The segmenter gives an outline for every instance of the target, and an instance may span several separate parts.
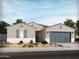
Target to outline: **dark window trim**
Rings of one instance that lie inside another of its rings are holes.
[[[16,33],[16,38],[19,38],[20,36],[19,30],[17,28]]]

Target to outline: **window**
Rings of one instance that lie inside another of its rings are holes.
[[[27,38],[27,30],[24,30],[24,38]]]
[[[19,30],[16,30],[16,38],[19,38]]]

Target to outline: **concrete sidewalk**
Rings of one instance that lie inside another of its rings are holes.
[[[46,51],[59,51],[72,50],[79,50],[79,48],[72,48],[60,47],[55,47],[53,48],[0,48],[0,53],[4,53],[15,52],[33,52]]]
[[[79,48],[79,44],[75,43],[58,43],[56,44],[61,45],[65,47],[68,46],[72,48]]]

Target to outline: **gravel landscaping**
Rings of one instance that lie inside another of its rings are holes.
[[[65,47],[63,45],[55,44],[7,44],[6,48],[41,48],[54,47]]]

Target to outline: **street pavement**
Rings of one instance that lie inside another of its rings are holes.
[[[43,51],[39,52],[41,51],[37,52],[16,52],[12,53],[14,52],[4,53],[0,53],[0,59],[79,59],[79,50],[70,50],[72,51],[68,50],[70,51],[66,50],[68,51]]]
[[[46,48],[0,48],[0,59],[79,59],[79,45],[76,46],[71,48],[67,47],[60,47]]]

